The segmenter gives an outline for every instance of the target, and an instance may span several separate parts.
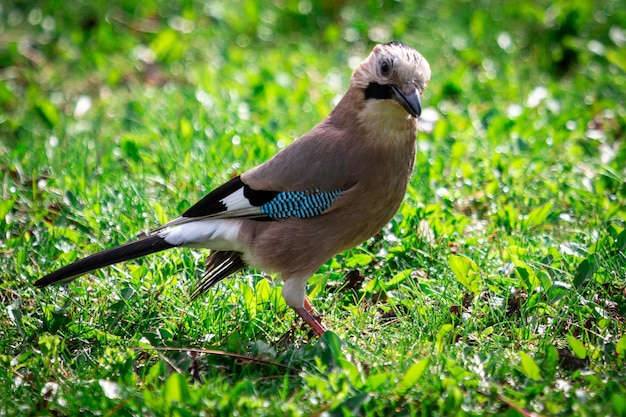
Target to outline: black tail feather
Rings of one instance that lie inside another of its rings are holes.
[[[207,291],[213,286],[223,279],[247,266],[241,257],[242,253],[234,251],[215,251],[210,254],[205,263],[206,267],[206,271],[201,280],[197,283],[196,287],[191,296],[191,300],[193,300],[203,293]]]
[[[160,251],[174,247],[158,235],[151,235],[132,242],[97,253],[84,258],[51,273],[38,280],[33,284],[37,287],[43,287],[57,283],[70,281],[83,274],[100,268]]]

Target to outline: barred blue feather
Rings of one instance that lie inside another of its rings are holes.
[[[260,206],[260,211],[272,219],[279,219],[296,217],[297,218],[305,218],[317,216],[328,210],[334,201],[341,193],[341,189],[324,192],[318,191],[312,193],[308,192],[282,192],[277,195],[270,201]]]

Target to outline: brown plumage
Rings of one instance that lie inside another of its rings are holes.
[[[270,272],[277,272],[285,282],[283,295],[287,303],[320,335],[326,330],[311,313],[311,307],[305,298],[306,282],[330,257],[359,244],[379,231],[395,214],[404,196],[414,163],[417,119],[421,111],[420,97],[430,80],[430,69],[426,60],[414,49],[398,41],[377,46],[354,72],[347,92],[327,118],[264,164],[245,172],[206,196],[180,217],[156,229],[146,238],[125,245],[122,260],[114,250],[91,256],[52,273],[36,282],[37,287],[69,280],[94,269],[134,257],[175,246],[204,247],[214,250],[207,262],[207,270],[193,294],[194,298],[228,275],[248,265]]]

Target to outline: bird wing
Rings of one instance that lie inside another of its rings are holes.
[[[181,216],[153,230],[152,233],[174,226],[205,219],[223,219],[246,218],[261,220],[276,220],[290,218],[307,218],[317,216],[327,212],[344,191],[340,188],[324,191],[319,189],[299,191],[280,191],[254,190],[243,182],[238,176],[211,192],[195,204]]]
[[[340,129],[333,125],[327,118],[309,132],[292,143],[268,161],[246,172],[241,175],[242,180],[252,188],[257,189],[284,191],[312,191],[319,190],[326,192],[338,189],[345,190],[355,184],[359,174],[356,167],[363,153],[358,143],[360,135],[345,129]]]
[[[265,163],[232,179],[205,196],[179,217],[159,227],[151,232],[157,232],[170,227],[199,220],[210,219],[222,219],[249,218],[259,220],[277,220],[289,218],[308,218],[321,215],[335,208],[342,199],[341,198],[354,184],[345,160],[347,156],[338,154],[342,150],[338,149],[341,134],[319,124],[310,132],[296,141]]]

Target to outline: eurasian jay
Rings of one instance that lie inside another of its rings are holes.
[[[293,142],[268,161],[237,176],[208,194],[179,217],[155,229],[137,240],[88,256],[49,274],[35,282],[37,288],[68,281],[96,269],[174,247],[208,248],[212,250],[206,262],[206,271],[191,296],[193,300],[224,278],[248,266],[279,274],[284,282],[282,294],[286,302],[320,337],[326,330],[315,316],[305,294],[308,279],[330,258],[361,243],[378,232],[395,214],[404,196],[414,163],[418,122],[421,111],[421,96],[431,77],[429,63],[415,50],[401,41],[378,45],[353,73],[348,90],[331,113],[308,133]]]

